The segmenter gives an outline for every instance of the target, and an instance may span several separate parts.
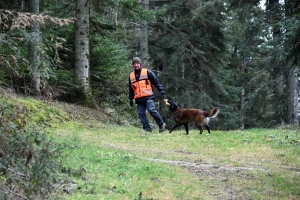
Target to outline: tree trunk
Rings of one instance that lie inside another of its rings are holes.
[[[87,95],[89,92],[89,70],[90,66],[89,61],[90,54],[89,53],[89,0],[77,0],[76,10],[75,37],[75,77],[76,79],[80,84],[83,88],[83,92]]]
[[[143,65],[144,66],[148,68],[149,67],[148,64],[148,30],[147,21],[143,21],[141,24],[141,34],[140,51],[140,57],[142,61]],[[141,0],[141,5],[145,10],[149,10],[149,0]]]
[[[163,65],[162,69],[162,73],[164,73],[168,71],[168,54],[165,50],[163,53],[162,59]],[[164,34],[166,34],[166,29],[168,21],[169,21],[167,15],[165,15],[164,18]],[[169,88],[168,81],[163,79],[161,81],[163,84],[165,90],[167,90]],[[166,3],[164,6],[164,9],[166,9]]]
[[[277,81],[274,82],[274,94],[273,103],[275,107],[274,109],[275,113],[275,119],[277,124],[283,126],[287,121],[286,116],[285,118],[286,102],[286,94],[284,90],[286,83],[286,75],[282,75],[284,74],[281,72],[279,73],[274,73],[273,75],[273,79]],[[279,64],[274,64],[273,71],[277,71],[279,67]]]
[[[13,0],[13,4],[12,2],[13,6],[13,8],[19,9],[23,10],[23,6],[22,6],[24,2],[20,0]]]
[[[244,85],[245,87],[244,83],[245,85],[244,81],[242,81],[240,101],[241,106],[240,104],[241,120],[241,127],[240,127],[243,131],[245,128],[245,116],[243,111],[243,107],[245,102],[245,90]],[[245,70],[247,66],[246,59],[245,61],[245,57],[243,54],[243,58],[242,69],[242,75],[244,78],[245,74]]]
[[[298,89],[298,73],[299,71],[297,67],[295,68],[293,68],[289,69],[288,80],[288,123],[292,125],[298,126],[299,125],[298,118],[299,114]]]
[[[29,33],[28,54],[28,59],[30,64],[32,68],[32,73],[31,78],[33,93],[34,95],[39,96],[41,95],[41,88],[40,90],[41,83],[40,78],[41,80],[41,75],[40,70],[41,72],[40,65],[40,50],[41,46],[40,31],[40,26],[38,21],[34,21],[32,25],[29,29]],[[34,14],[39,15],[39,0],[29,0],[29,6],[28,8],[30,13]]]
[[[241,127],[240,127],[243,131],[245,128],[244,115],[242,111],[242,108],[245,102],[245,89],[246,88],[242,87],[241,92],[241,97],[240,101],[241,105]]]

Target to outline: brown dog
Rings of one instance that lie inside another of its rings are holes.
[[[169,100],[165,100],[167,106],[169,106],[170,111],[173,112],[175,121],[176,123],[171,129],[169,132],[170,133],[172,132],[174,128],[184,125],[186,131],[186,135],[188,135],[188,124],[193,121],[195,121],[197,126],[199,129],[201,135],[203,132],[203,127],[205,127],[208,131],[209,134],[210,132],[210,128],[208,125],[209,119],[217,116],[220,110],[216,107],[212,109],[212,110],[208,112],[197,109],[182,109],[180,104],[178,104]]]

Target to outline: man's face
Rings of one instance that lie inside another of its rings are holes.
[[[136,61],[133,65],[134,70],[139,70],[141,68],[141,64],[137,62]]]

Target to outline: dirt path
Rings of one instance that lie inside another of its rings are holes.
[[[177,165],[185,167],[190,167],[195,169],[204,170],[224,171],[232,171],[251,170],[258,170],[265,171],[267,170],[262,168],[246,167],[226,167],[221,165],[217,165],[205,163],[197,163],[181,161],[175,161],[169,160],[157,159],[147,158],[146,160],[165,163],[172,165]]]
[[[251,166],[239,167],[230,167],[217,164],[201,163],[181,161],[167,160],[162,159],[144,158],[147,160],[155,162],[159,162],[183,167],[189,170],[193,174],[198,177],[198,180],[203,183],[210,188],[213,192],[209,192],[210,199],[217,200],[249,200],[254,198],[250,191],[254,189],[251,186],[251,181],[257,178],[251,173],[251,171],[255,172],[272,173],[272,170],[260,167]],[[281,165],[280,168],[285,171],[294,172],[296,177],[300,175],[300,169],[292,168],[285,165]],[[273,191],[262,191],[270,197],[269,199],[278,199]],[[243,184],[246,184],[246,187],[238,187]]]

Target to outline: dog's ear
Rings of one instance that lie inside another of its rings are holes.
[[[181,104],[176,105],[179,107],[181,107]]]

